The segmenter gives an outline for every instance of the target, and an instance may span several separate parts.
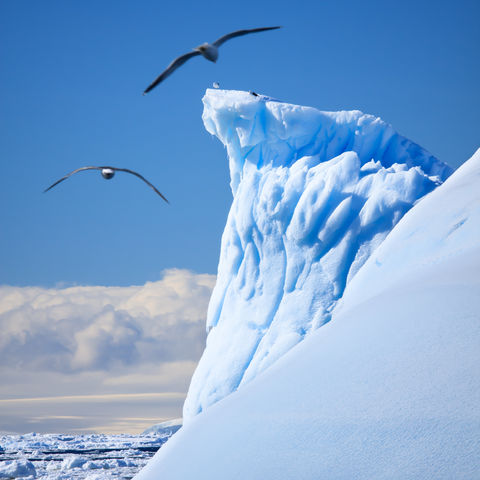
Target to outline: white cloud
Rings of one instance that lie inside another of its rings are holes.
[[[0,287],[0,365],[15,367],[23,367],[35,370],[52,370],[62,372],[74,372],[87,370],[108,370],[117,366],[141,363],[186,360],[197,360],[204,346],[204,330],[206,310],[215,279],[213,275],[201,275],[183,270],[167,270],[161,281],[148,283],[143,286],[121,287],[90,286],[61,289],[46,289],[35,287]]]
[[[160,401],[158,417],[178,416],[190,377],[204,348],[206,311],[216,276],[173,269],[165,271],[162,280],[141,286],[121,287],[90,286],[63,288],[16,287],[0,286],[0,378],[1,398],[31,397],[23,403],[30,419],[37,417],[33,398],[55,396],[55,403],[66,403],[60,397],[72,395],[122,395],[164,393],[176,392],[168,404],[168,411],[161,412]],[[121,423],[122,417],[119,399],[112,422]],[[125,405],[129,404],[127,416],[132,417],[132,397],[125,397]],[[75,416],[78,411],[69,409],[63,421],[68,423],[68,416]],[[141,406],[134,416],[142,416]],[[22,406],[16,410],[20,420]],[[90,423],[85,428],[96,429]]]

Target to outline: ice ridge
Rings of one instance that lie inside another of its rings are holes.
[[[444,181],[453,171],[416,144],[403,137],[379,118],[357,111],[323,112],[313,108],[288,104],[243,92],[216,90],[206,90],[203,118],[206,129],[221,140],[228,152],[233,201],[222,238],[217,282],[210,301],[207,319],[207,346],[193,377],[184,407],[185,421],[232,392],[259,374],[311,332],[330,320],[332,310],[341,297],[346,286],[371,254],[405,213],[422,197]]]

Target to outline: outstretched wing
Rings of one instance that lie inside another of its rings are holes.
[[[44,193],[51,189],[58,184],[71,176],[76,173],[85,170],[91,170],[93,169],[100,170],[105,167],[89,166],[85,166],[87,167],[82,167],[75,170],[69,173],[54,183],[46,189],[45,188]]]
[[[168,203],[170,203],[169,202],[165,196],[152,184],[141,175],[138,173],[129,169],[121,168],[115,168],[116,171],[121,171],[132,174],[136,176],[142,180],[149,186],[163,199]]]
[[[213,45],[218,48],[220,46],[227,41],[233,38],[253,33],[271,30],[281,28],[280,26],[277,26],[273,27],[269,27],[250,29],[239,30],[225,35],[216,40],[212,45]]]
[[[147,87],[143,93],[144,96],[146,94],[154,88],[172,73],[179,67],[185,63],[186,61],[195,56],[200,55],[200,52],[196,51],[192,51],[177,58],[162,72],[160,76],[159,76]]]

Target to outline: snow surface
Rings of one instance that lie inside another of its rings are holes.
[[[446,182],[410,210],[347,286],[341,305],[333,311],[331,322],[314,332],[256,378],[193,419],[174,435],[137,476],[136,480],[173,479],[313,479],[338,480],[413,479],[424,480],[479,479],[480,468],[480,249],[480,151]]]
[[[344,290],[370,255],[404,214],[423,196],[431,191],[451,174],[451,169],[415,144],[401,136],[380,119],[358,111],[322,112],[312,108],[292,105],[242,92],[206,90],[203,118],[206,128],[224,143],[228,151],[232,190],[234,198],[222,239],[217,281],[209,306],[207,324],[207,346],[193,377],[184,407],[185,422],[254,378],[307,336],[330,320],[332,311]]]
[[[29,477],[36,477],[36,471],[34,465],[29,461],[25,459],[19,460],[13,460],[2,462],[0,462],[0,478],[5,478],[12,479],[10,478]]]

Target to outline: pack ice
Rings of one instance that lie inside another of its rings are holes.
[[[233,200],[222,239],[217,281],[209,306],[207,322],[207,345],[193,378],[184,407],[184,419],[186,423],[197,414],[253,379],[293,347],[330,320],[332,311],[345,289],[368,258],[407,211],[421,198],[443,182],[451,173],[451,169],[414,143],[403,137],[381,119],[357,111],[323,112],[313,108],[293,105],[244,92],[207,90],[204,100],[203,121],[208,131],[219,138],[227,148]]]

